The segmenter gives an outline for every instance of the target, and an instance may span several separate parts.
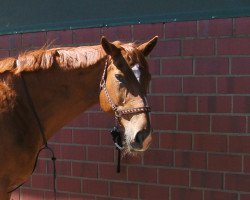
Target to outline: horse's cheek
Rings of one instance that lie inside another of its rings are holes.
[[[99,99],[101,109],[105,112],[109,112],[113,110],[112,109],[110,105],[107,100],[107,98],[103,90],[100,92]]]

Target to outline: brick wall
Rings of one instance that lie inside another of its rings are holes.
[[[50,144],[54,148],[58,159],[57,163],[58,177],[57,183],[58,193],[58,199],[115,200],[127,199],[174,200],[246,200],[250,199],[250,67],[250,18],[238,18],[234,19],[222,19],[140,25],[59,31],[54,31],[5,36],[0,36],[0,56],[16,55],[19,50],[42,46],[46,41],[55,39],[55,45],[85,45],[98,43],[101,35],[105,35],[111,40],[119,39],[125,41],[143,41],[155,35],[159,35],[159,43],[150,56],[149,61],[153,77],[150,88],[149,100],[153,110],[152,115],[152,124],[154,128],[154,142],[150,149],[141,157],[125,157],[122,161],[121,174],[116,174],[115,151],[107,130],[113,126],[113,118],[99,111],[97,106],[84,113],[55,135]],[[52,167],[47,155],[43,153],[34,174],[26,184],[12,196],[14,200],[52,199]]]

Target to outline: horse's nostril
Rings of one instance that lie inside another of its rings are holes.
[[[136,134],[135,141],[136,143],[141,144],[142,144],[144,137],[145,132],[146,131],[142,130],[140,131]]]
[[[133,143],[131,144],[134,149],[142,149],[143,147],[143,142],[147,134],[146,135],[146,130],[143,130],[139,131],[136,135]]]

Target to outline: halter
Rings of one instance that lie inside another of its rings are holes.
[[[147,113],[151,112],[151,108],[147,105],[148,106],[134,108],[128,109],[122,109],[124,110],[118,109],[118,107],[113,101],[107,89],[106,84],[107,73],[108,63],[108,58],[107,58],[104,69],[102,77],[100,83],[100,90],[102,90],[103,89],[109,103],[111,107],[114,112],[116,121],[117,122],[120,124],[120,118],[124,115],[135,114],[139,113],[143,113],[143,112]]]
[[[151,112],[151,108],[148,106],[134,108],[128,109],[118,109],[118,107],[113,101],[107,89],[106,82],[107,75],[108,61],[109,55],[105,63],[104,69],[100,83],[100,91],[103,89],[109,103],[111,107],[114,112],[115,116],[115,121],[116,125],[114,127],[111,131],[111,135],[114,143],[118,152],[117,167],[117,173],[120,173],[120,168],[121,152],[124,148],[122,143],[121,134],[119,130],[118,125],[120,125],[121,127],[120,118],[124,115],[134,114],[141,113],[147,113]]]

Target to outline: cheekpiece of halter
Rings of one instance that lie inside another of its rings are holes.
[[[134,114],[146,112],[145,113],[151,112],[151,108],[148,106],[133,108],[129,109],[119,110],[118,107],[113,101],[107,89],[106,84],[107,71],[108,65],[108,61],[110,57],[108,56],[105,62],[104,70],[102,76],[100,83],[100,90],[104,90],[104,92],[111,107],[114,112],[116,121],[117,124],[117,121],[120,125],[120,121],[119,119],[124,115]]]

